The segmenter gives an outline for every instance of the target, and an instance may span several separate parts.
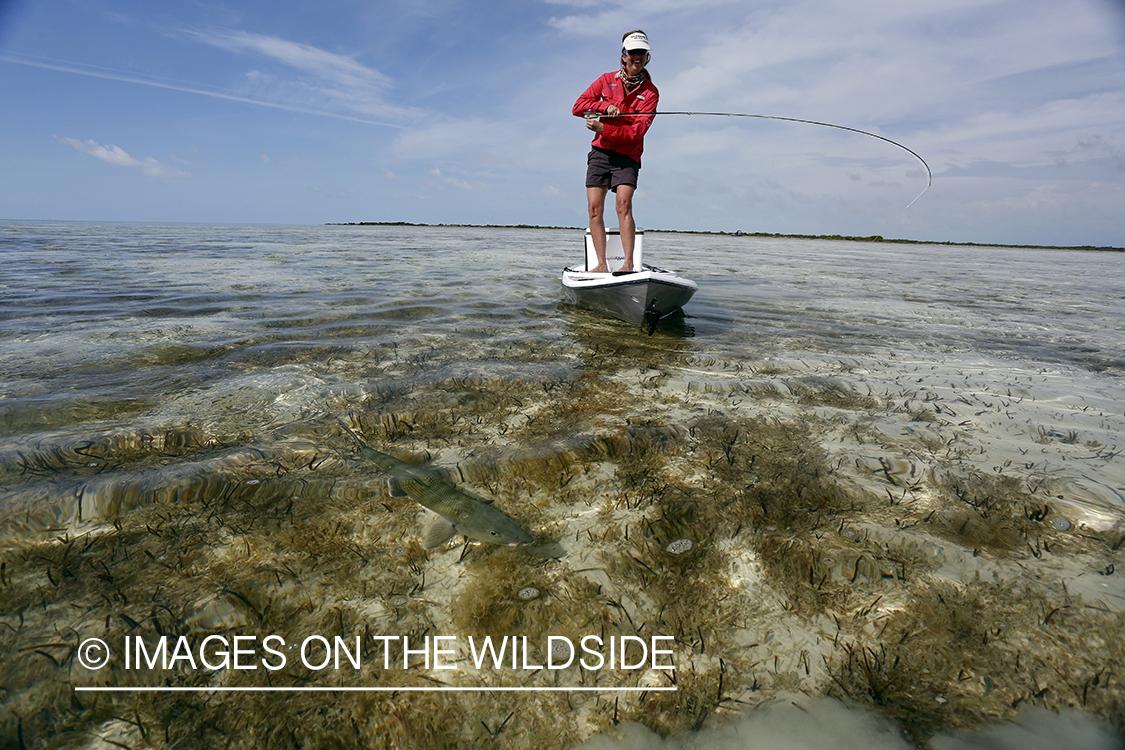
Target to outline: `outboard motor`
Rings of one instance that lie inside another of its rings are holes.
[[[657,299],[654,297],[650,302],[644,313],[644,319],[647,329],[648,335],[652,336],[660,319],[661,315],[656,308]]]

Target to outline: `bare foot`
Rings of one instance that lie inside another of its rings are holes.
[[[607,265],[603,263],[587,271],[589,273],[609,273]]]
[[[631,266],[627,268],[623,266],[614,273],[620,274],[624,274],[635,273]]]

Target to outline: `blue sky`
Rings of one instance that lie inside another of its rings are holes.
[[[1125,246],[1125,4],[1120,0],[822,0],[476,1],[467,0],[146,2],[135,0],[0,0],[0,219],[28,219],[286,223],[370,221],[581,226],[586,222],[583,178],[590,134],[569,109],[591,80],[616,66],[619,40],[631,28],[645,28],[654,46],[650,71],[661,92],[661,109],[762,114],[835,123],[883,135],[918,152],[933,169],[933,186],[907,208],[927,183],[922,165],[908,153],[879,140],[838,130],[769,120],[673,116],[658,119],[649,133],[636,203],[637,224],[650,228],[859,235],[1002,243]]]

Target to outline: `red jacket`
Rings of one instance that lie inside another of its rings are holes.
[[[604,113],[610,104],[616,105],[623,112],[656,112],[660,94],[647,75],[641,85],[626,95],[622,81],[617,77],[617,70],[604,74],[592,83],[589,87],[576,101],[572,111],[575,116],[584,117],[586,112],[593,111]],[[652,124],[653,116],[636,117],[606,118],[602,120],[605,130],[594,138],[592,146],[614,151],[629,157],[640,163],[644,135]]]

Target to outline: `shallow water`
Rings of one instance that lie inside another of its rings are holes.
[[[840,617],[894,600],[892,609],[867,611],[883,628],[938,585],[1021,587],[1057,607],[1083,608],[1108,619],[1076,628],[1116,628],[1125,605],[1125,378],[1125,254],[648,233],[645,260],[682,271],[701,286],[683,318],[665,321],[654,336],[562,303],[559,274],[582,251],[580,231],[390,227],[301,227],[0,223],[0,520],[10,601],[0,612],[13,651],[45,642],[75,642],[103,618],[115,636],[173,624],[183,634],[265,626],[264,605],[349,610],[357,623],[458,632],[491,627],[502,596],[482,581],[534,582],[555,595],[537,600],[543,617],[568,618],[588,585],[630,616],[621,633],[664,628],[689,652],[717,638],[718,658],[743,670],[724,684],[731,694],[696,717],[690,705],[670,704],[656,728],[667,732],[796,690],[868,701],[848,680],[841,631],[861,650],[882,642],[870,623],[843,628]],[[409,500],[387,497],[380,478],[332,424],[344,417],[378,448],[429,459],[491,495],[544,541],[514,563],[492,549],[414,554],[421,523]],[[75,720],[47,688],[90,679],[62,651],[36,661],[9,656],[5,671],[27,687],[26,704],[7,703],[47,745],[114,723],[108,715]],[[761,621],[719,623],[737,610],[711,611],[714,639],[670,621],[649,587],[660,570],[693,573]],[[1091,648],[1091,664],[1107,659],[1109,678],[1028,698],[1010,684],[1005,705],[1077,706],[1113,723],[1125,667]],[[185,580],[125,588],[110,566],[177,559]],[[771,482],[769,499],[800,506],[807,491],[848,498],[814,510],[806,523],[768,507],[731,511]],[[603,727],[593,697],[558,737],[572,743]],[[659,552],[681,536],[696,540],[691,564]],[[498,736],[520,747],[539,730],[529,721]],[[940,727],[972,726],[971,710],[943,710]],[[320,533],[357,553],[303,549]],[[764,657],[746,644],[772,642],[772,673],[759,675]],[[384,735],[406,719],[375,707]],[[697,658],[686,674],[713,675],[717,665]],[[156,590],[167,615],[136,603]],[[498,726],[508,712],[497,705],[484,724]],[[1030,637],[1027,624],[1011,625],[1012,639]],[[130,674],[117,672],[105,682],[129,685]],[[1059,622],[1039,611],[1040,629]]]

